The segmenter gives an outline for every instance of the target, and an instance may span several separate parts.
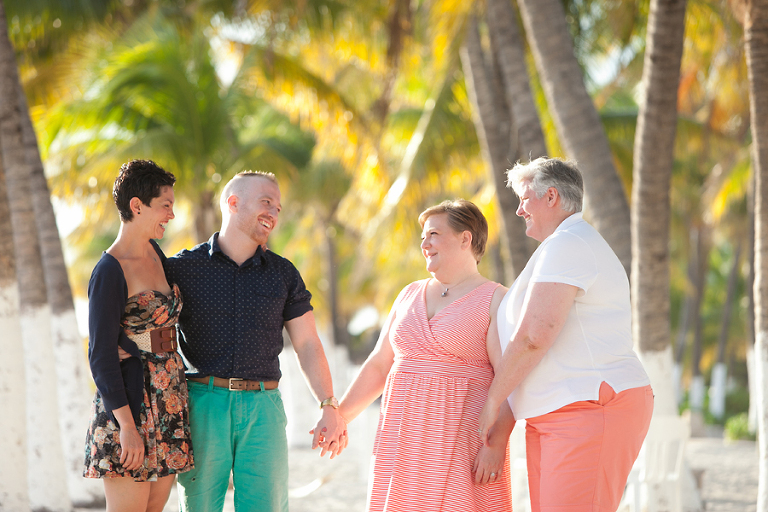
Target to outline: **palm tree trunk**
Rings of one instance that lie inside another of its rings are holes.
[[[0,416],[0,451],[3,455],[3,462],[0,466],[0,500],[3,510],[29,510],[29,500],[27,480],[26,419],[26,411],[24,377],[25,371],[23,346],[19,310],[19,294],[16,279],[11,222],[4,174],[0,158],[0,333],[0,354],[0,403],[6,412]]]
[[[733,306],[739,274],[739,267],[741,259],[742,244],[740,239],[736,245],[732,263],[727,282],[726,295],[723,307],[723,314],[721,318],[721,327],[719,336],[716,362],[713,368],[710,383],[710,394],[709,411],[716,419],[723,419],[725,412],[725,405],[727,370],[725,358]]]
[[[504,96],[494,85],[494,73],[486,63],[480,39],[476,18],[472,17],[469,22],[464,46],[461,51],[462,61],[468,91],[474,105],[473,114],[474,122],[484,155],[492,175],[492,180],[496,188],[496,195],[500,208],[512,266],[511,272],[507,272],[508,278],[513,279],[522,271],[530,256],[524,224],[516,214],[518,202],[514,193],[506,187],[506,173],[517,153],[517,149],[511,142],[509,134],[514,131],[514,121],[507,105],[503,101]]]
[[[212,234],[218,230],[217,225],[217,213],[218,209],[213,203],[214,192],[207,190],[203,190],[200,194],[198,203],[195,208],[194,218],[195,232],[197,238],[196,243],[201,243],[209,239]]]
[[[701,358],[703,350],[703,328],[704,320],[702,312],[704,299],[706,291],[706,277],[709,267],[708,263],[711,244],[709,237],[709,229],[703,225],[693,228],[692,235],[695,239],[690,248],[696,252],[696,266],[695,297],[694,307],[692,311],[694,322],[694,331],[691,362],[692,374],[692,380],[689,392],[689,406],[692,412],[701,415],[703,410],[705,386],[703,377],[701,373]],[[701,420],[703,425],[703,416]]]
[[[642,96],[635,137],[632,200],[632,264],[631,268],[633,337],[650,377],[655,394],[655,411],[676,415],[677,410],[674,392],[671,339],[669,286],[669,232],[671,216],[670,193],[677,119],[677,93],[683,47],[686,0],[662,1],[652,0],[648,22],[642,82]]]
[[[0,2],[0,141],[6,182],[18,283],[27,390],[27,415],[28,481],[30,488],[30,505],[32,510],[69,511],[71,506],[66,484],[66,476],[58,418],[55,370],[50,327],[50,309],[47,303],[43,270],[29,183],[30,167],[26,162],[21,137],[21,123],[17,98],[18,76],[13,48],[8,37],[4,7]]]
[[[747,260],[749,264],[745,285],[748,304],[746,315],[746,338],[745,342],[746,348],[747,370],[749,397],[748,425],[750,433],[755,433],[757,429],[757,403],[758,391],[756,390],[757,380],[755,369],[755,306],[754,294],[755,272],[755,249],[754,245],[755,233],[754,197],[755,193],[755,173],[753,168],[749,186],[747,190],[747,212],[748,216],[747,231]]]
[[[54,211],[50,199],[50,194],[41,159],[36,135],[30,119],[28,106],[22,87],[18,84],[19,108],[22,125],[22,139],[26,160],[31,169],[29,179],[44,271],[47,299],[51,309],[51,330],[56,364],[60,427],[67,472],[67,484],[73,503],[84,506],[103,502],[103,491],[99,481],[82,478],[83,454],[83,432],[89,418],[91,398],[90,385],[91,379],[84,342],[79,332],[72,295]]]
[[[575,159],[584,175],[585,195],[585,213],[615,252],[629,275],[632,253],[630,231],[630,215],[626,192],[616,172],[607,138],[597,111],[586,89],[581,68],[574,54],[574,49],[561,0],[519,0],[519,5],[527,36],[542,84],[560,139],[569,158]]]
[[[514,119],[514,129],[511,135],[513,144],[518,148],[518,153],[524,161],[548,155],[545,140],[539,117],[530,87],[524,45],[520,32],[518,15],[511,0],[487,0],[487,11],[486,16],[493,47],[503,76],[504,92]]]
[[[755,276],[754,289],[755,311],[755,365],[757,381],[755,387],[757,394],[759,464],[757,512],[768,512],[768,0],[752,0],[745,3],[744,34],[750,93],[750,111],[753,146],[753,169],[756,177],[755,196]]]

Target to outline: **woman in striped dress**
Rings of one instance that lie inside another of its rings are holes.
[[[342,399],[339,412],[349,423],[383,392],[379,423],[374,449],[367,511],[439,512],[507,511],[512,509],[507,442],[515,420],[508,409],[495,424],[487,445],[483,445],[478,437],[479,416],[494,374],[492,363],[502,358],[498,339],[488,340],[496,334],[494,314],[507,289],[479,275],[477,265],[484,252],[487,238],[487,222],[478,208],[468,200],[445,201],[424,211],[418,218],[423,229],[421,249],[432,278],[414,282],[404,288],[394,303],[375,348]]]

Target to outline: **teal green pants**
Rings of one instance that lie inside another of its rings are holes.
[[[230,477],[233,473],[235,510],[239,512],[288,512],[288,456],[286,432],[286,418],[280,392],[276,390],[254,391],[231,391],[208,384],[188,381],[190,404],[190,424],[195,468],[178,476],[180,509],[184,512],[220,512],[223,508]]]

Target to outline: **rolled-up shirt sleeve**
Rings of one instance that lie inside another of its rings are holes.
[[[288,292],[288,294],[283,311],[283,320],[286,322],[302,316],[313,309],[311,302],[311,293],[307,290],[304,282],[299,272],[292,263],[287,260],[283,260],[283,265],[287,267],[282,272]]]

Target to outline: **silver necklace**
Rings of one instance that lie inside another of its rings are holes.
[[[476,272],[463,279],[451,287],[454,288],[461,284],[465,281],[477,274],[480,272]],[[449,287],[445,287],[443,285],[444,289],[445,290],[441,293],[441,297],[445,297],[447,296],[449,291]],[[442,283],[440,283],[441,285],[442,287]]]

